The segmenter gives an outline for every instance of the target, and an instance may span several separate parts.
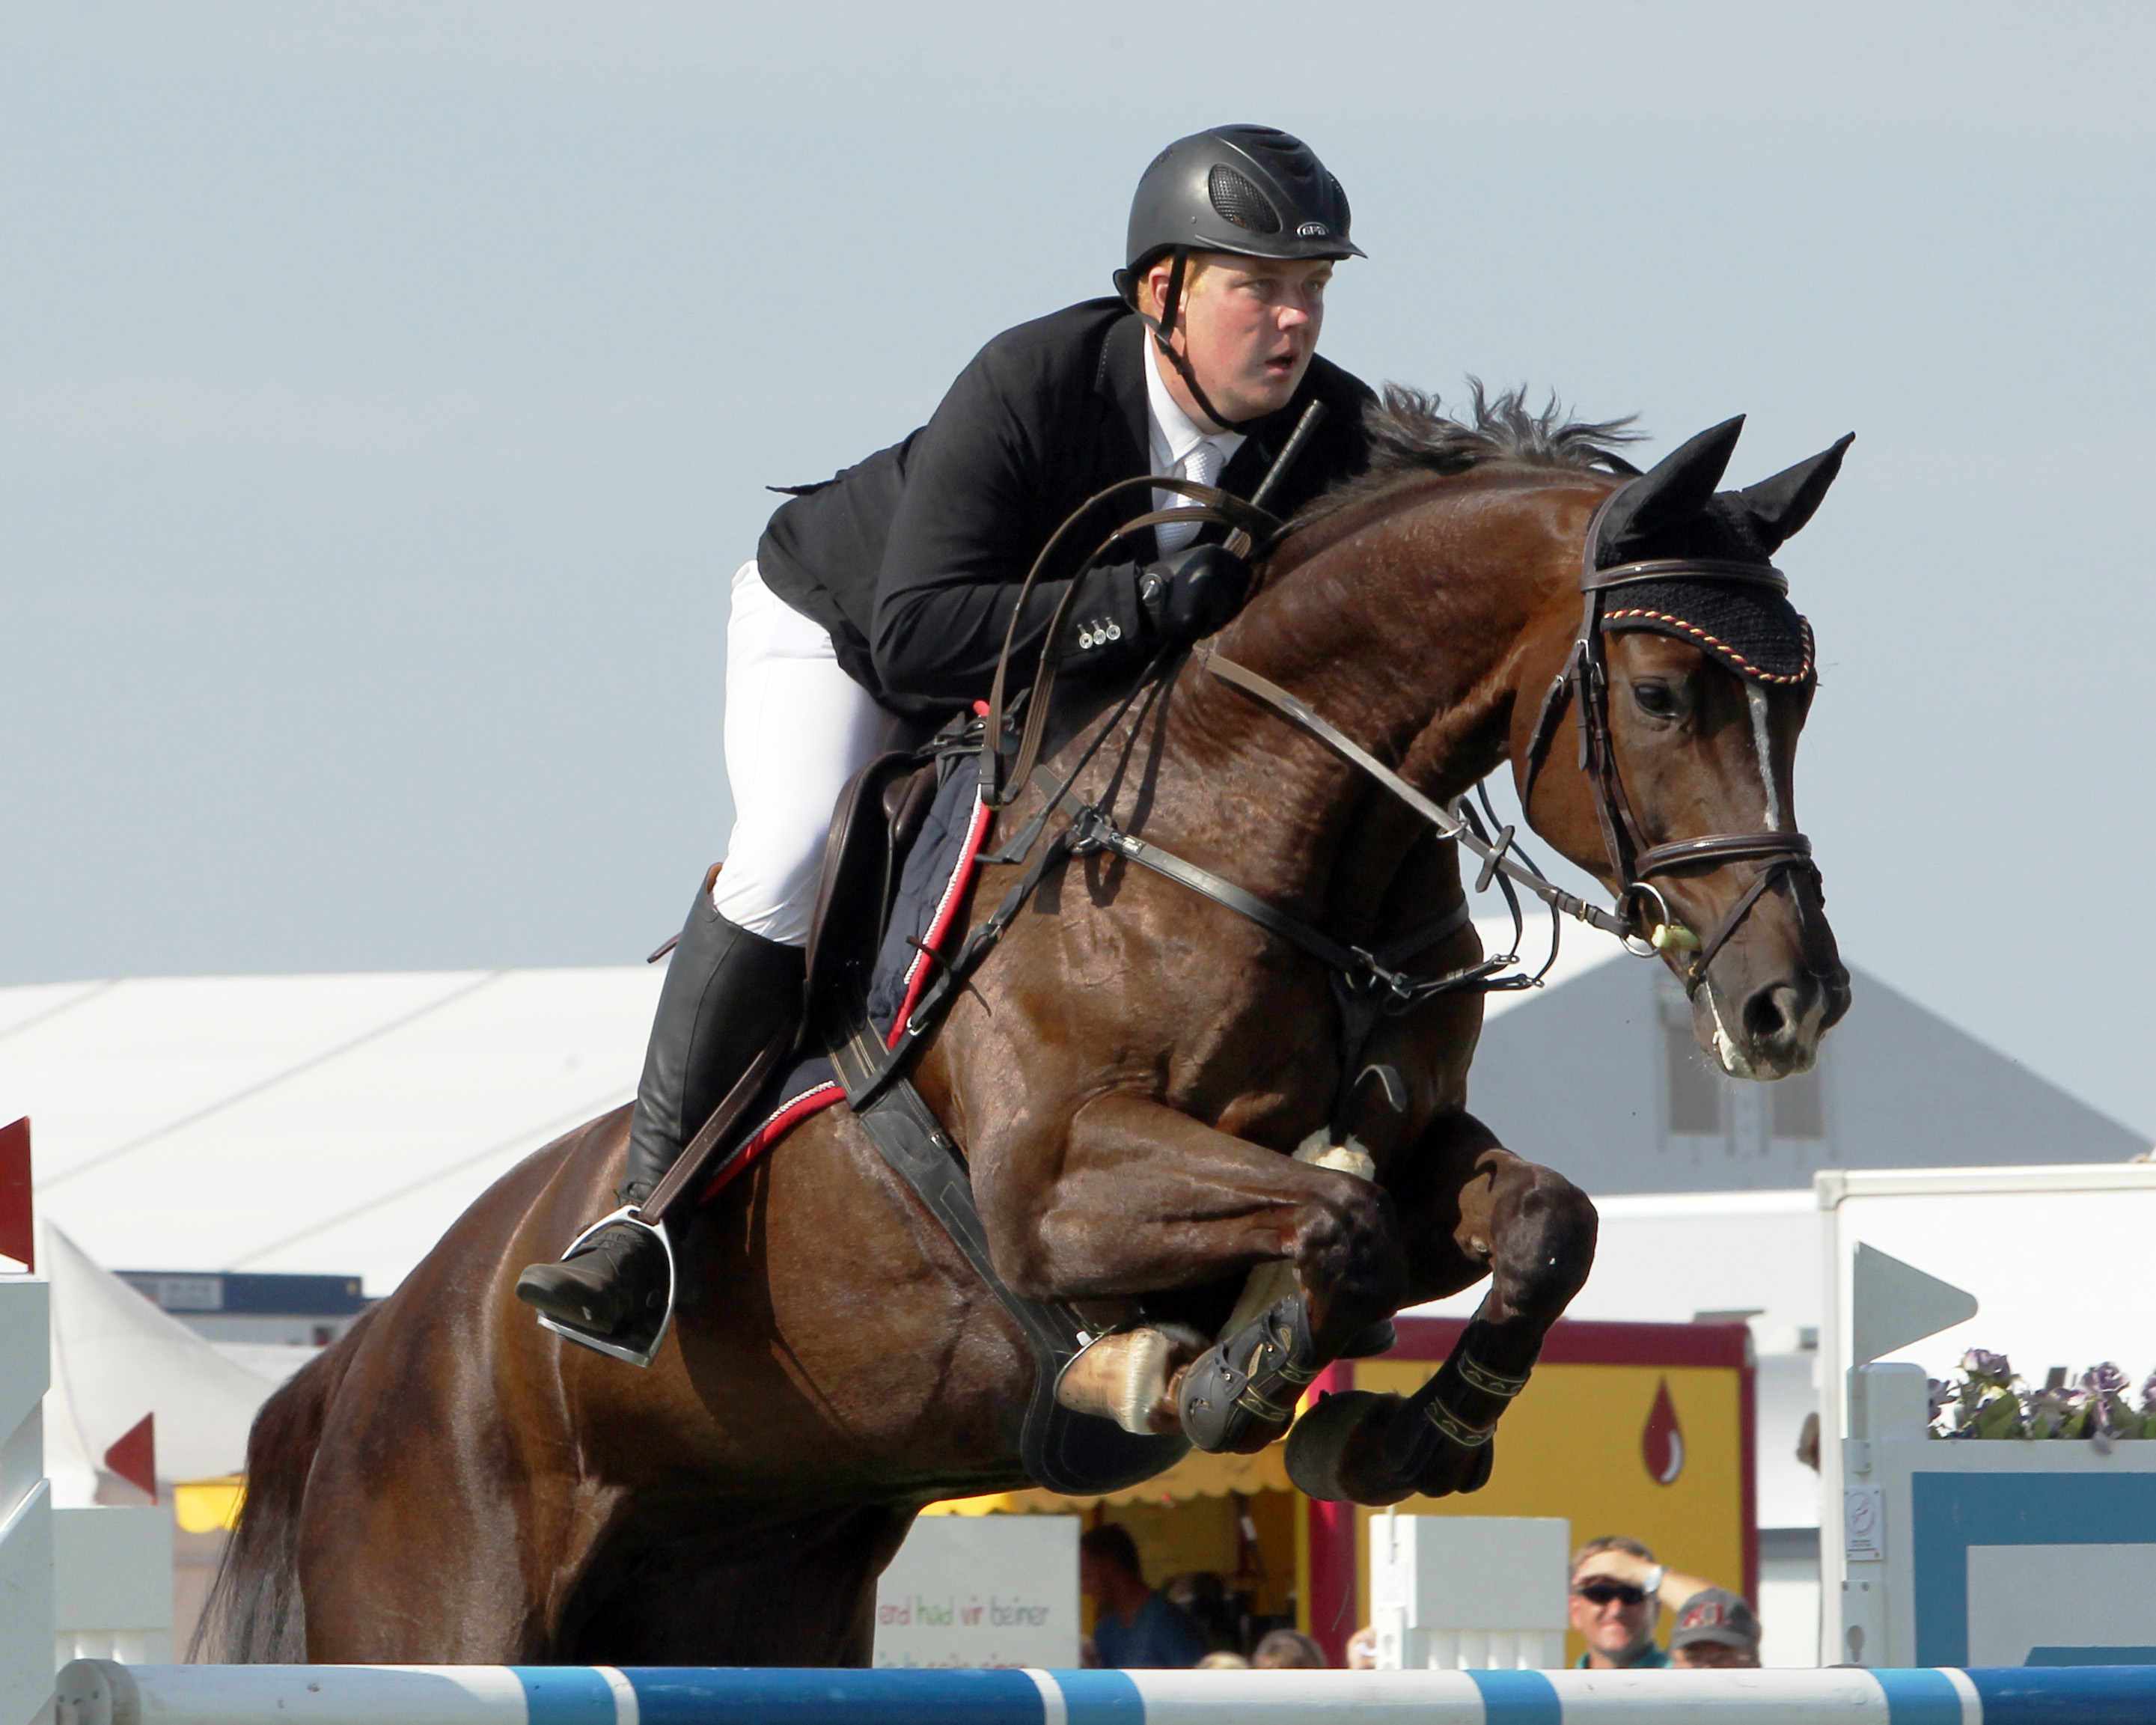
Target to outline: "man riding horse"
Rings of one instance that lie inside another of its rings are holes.
[[[849,778],[921,720],[943,717],[986,694],[1029,567],[1065,517],[1105,486],[1151,474],[1250,494],[1312,402],[1328,409],[1271,498],[1286,515],[1364,466],[1366,384],[1315,354],[1333,264],[1356,255],[1345,192],[1305,143],[1270,128],[1231,125],[1179,139],[1147,167],[1133,199],[1118,297],[1091,300],[1002,333],[961,374],[927,426],[781,506],[732,584],[726,682],[725,752],[737,816],[725,862],[699,889],[670,961],[634,1106],[619,1200],[644,1203],[718,1102],[774,1037],[792,1038],[831,810]],[[1236,614],[1250,574],[1212,527],[1178,521],[1153,529],[1153,554],[1096,567],[1079,577],[1065,671],[1100,683],[1134,677],[1163,646],[1208,637]],[[613,1337],[665,1299],[665,1249],[650,1230],[624,1222],[597,1230],[566,1261],[528,1266],[516,1293],[557,1323]],[[1036,659],[1068,583],[1042,581],[1027,594],[1015,640],[1019,666]],[[1150,506],[1133,487],[1124,518]]]
[[[866,1664],[878,1578],[925,1503],[1034,1484],[1087,1497],[1155,1476],[1186,1448],[1251,1452],[1284,1435],[1289,1476],[1312,1497],[1372,1505],[1476,1489],[1491,1476],[1494,1429],[1593,1263],[1596,1215],[1585,1194],[1513,1151],[1467,1106],[1484,989],[1524,983],[1475,933],[1462,857],[1666,965],[1690,1001],[1696,1040],[1737,1078],[1805,1071],[1850,994],[1794,797],[1794,754],[1817,681],[1812,637],[1771,559],[1819,507],[1848,440],[1741,491],[1721,489],[1743,422],[1702,431],[1640,475],[1614,451],[1620,430],[1478,393],[1462,418],[1399,387],[1380,402],[1313,354],[1326,275],[1351,246],[1344,198],[1309,151],[1283,135],[1235,127],[1172,146],[1140,187],[1121,300],[1082,304],[992,342],[923,431],[783,508],[734,589],[726,743],[740,819],[725,867],[699,894],[667,979],[639,1098],[533,1152],[476,1199],[391,1295],[266,1402],[249,1438],[248,1497],[204,1620],[218,1657],[289,1663]],[[840,785],[906,721],[998,699],[1002,651],[1094,683],[1045,738],[1038,696],[1006,769],[996,717],[857,783],[849,808],[933,803],[921,826],[975,845],[925,905],[892,893],[875,977],[902,954],[907,994],[889,1020],[826,1002],[828,1065],[827,1106],[705,1159],[796,1036],[819,843]],[[1481,1283],[1486,1296],[1443,1366],[1412,1393],[1303,1394],[1328,1363],[1379,1351],[1394,1312]],[[1019,597],[1065,516],[1112,482],[1143,554]],[[1527,826],[1609,891],[1609,909],[1564,893],[1467,815],[1465,796],[1508,766]],[[1255,526],[1251,575],[1208,533],[1180,542],[1148,501],[1199,490],[1204,519]],[[1286,467],[1281,531],[1248,498]]]

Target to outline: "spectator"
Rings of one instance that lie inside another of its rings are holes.
[[[1571,1625],[1587,1643],[1579,1666],[1589,1669],[1666,1667],[1670,1658],[1654,1641],[1661,1609],[1666,1604],[1673,1611],[1712,1584],[1699,1577],[1670,1569],[1658,1563],[1649,1548],[1628,1538],[1612,1536],[1590,1541],[1576,1553],[1571,1571],[1568,1601]]]
[[[1331,1668],[1322,1651],[1312,1638],[1293,1630],[1280,1629],[1269,1632],[1258,1644],[1250,1661],[1255,1670],[1320,1670]]]
[[[1221,1651],[1209,1653],[1198,1661],[1194,1670],[1250,1670],[1250,1662],[1239,1653],[1227,1651]]]
[[[1093,1639],[1101,1666],[1111,1668],[1189,1668],[1207,1652],[1204,1632],[1166,1598],[1147,1586],[1134,1543],[1126,1527],[1106,1522],[1084,1533],[1081,1542],[1081,1586],[1097,1606]]]
[[[1351,1637],[1347,1645],[1347,1667],[1351,1670],[1371,1670],[1376,1668],[1377,1640],[1374,1625],[1367,1625],[1358,1630]]]
[[[1158,1589],[1199,1629],[1209,1651],[1240,1651],[1240,1614],[1235,1601],[1229,1595],[1224,1579],[1217,1572],[1188,1572],[1169,1578]]]
[[[1742,1596],[1725,1589],[1708,1588],[1694,1594],[1676,1615],[1670,1648],[1671,1665],[1681,1669],[1759,1668],[1759,1625],[1754,1611]]]

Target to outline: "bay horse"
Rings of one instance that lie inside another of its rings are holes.
[[[398,1287],[265,1404],[250,1439],[246,1501],[198,1646],[223,1661],[813,1666],[867,1662],[876,1578],[927,1502],[1028,1486],[1017,1438],[1035,1368],[1009,1317],[843,1106],[810,1119],[676,1232],[680,1307],[654,1363],[641,1372],[544,1333],[510,1292],[519,1266],[555,1253],[608,1204],[624,1152],[625,1108],[531,1155],[476,1200]],[[1118,855],[1096,850],[1045,879],[921,1052],[913,1078],[964,1155],[998,1272],[1022,1295],[1216,1333],[1251,1271],[1285,1264],[1300,1295],[1302,1368],[1337,1358],[1399,1310],[1490,1280],[1471,1359],[1447,1362],[1444,1398],[1334,1397],[1303,1417],[1290,1459],[1306,1488],[1373,1502],[1479,1486],[1492,1465],[1489,1430],[1592,1263],[1595,1214],[1582,1192],[1510,1151],[1465,1106],[1481,994],[1445,991],[1380,1019],[1358,1056],[1394,1077],[1351,1089],[1348,1136],[1373,1159],[1374,1180],[1292,1158],[1342,1094],[1340,1014],[1324,967],[1265,927]],[[1640,931],[1716,930],[1661,953],[1691,986],[1700,1042],[1741,1076],[1804,1071],[1849,999],[1815,872],[1795,865],[1791,767],[1812,675],[1768,672],[1687,619],[1579,622],[1583,566],[1688,557],[1753,570],[1817,506],[1842,448],[1746,492],[1716,492],[1738,422],[1702,434],[1640,479],[1605,447],[1608,432],[1477,393],[1471,424],[1398,389],[1372,413],[1373,470],[1298,523],[1265,562],[1255,596],[1208,649],[1297,696],[1430,798],[1455,798],[1509,759],[1535,832],[1611,889]],[[1050,759],[1068,768],[1103,729],[1114,733],[1080,775],[1077,801],[1358,949],[1439,918],[1424,965],[1455,971],[1479,959],[1455,845],[1301,727],[1206,669],[1200,653],[1165,674],[1147,701],[1095,720]],[[1643,886],[1637,851],[1682,850],[1699,834],[1767,836],[1769,850],[1677,856]],[[1599,725],[1602,752],[1553,743],[1553,707]],[[985,870],[966,916],[998,901],[1016,865]],[[1236,1447],[1278,1437],[1283,1421],[1261,1420]]]

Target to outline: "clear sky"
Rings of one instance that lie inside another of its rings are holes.
[[[1748,483],[1854,429],[1860,438],[1828,506],[1782,558],[1820,636],[1825,675],[1798,782],[1845,949],[1866,968],[2143,1132],[2156,1132],[2147,981],[2156,968],[2145,731],[2151,720],[2152,162],[2156,12],[2141,5],[1597,4],[885,5],[231,0],[64,8],[8,0],[0,7],[0,983],[110,975],[626,963],[670,932],[730,823],[718,743],[725,587],[782,483],[819,477],[908,431],[991,333],[1105,288],[1135,177],[1162,142],[1208,122],[1254,119],[1302,132],[1348,185],[1368,260],[1342,271],[1324,346],[1357,372],[1455,391],[1466,373],[1554,388],[1592,417],[1637,410],[1658,451],[1734,411],[1753,415],[1732,478]]]

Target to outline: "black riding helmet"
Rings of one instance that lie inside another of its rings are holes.
[[[1127,264],[1113,278],[1120,295],[1137,310],[1137,287],[1145,271],[1163,255],[1173,254],[1173,269],[1158,319],[1146,315],[1158,343],[1215,423],[1229,424],[1214,410],[1188,365],[1169,342],[1179,311],[1187,256],[1194,250],[1281,259],[1341,259],[1366,255],[1349,239],[1350,209],[1343,188],[1304,142],[1287,133],[1266,126],[1239,125],[1212,128],[1179,140],[1162,151],[1143,173],[1134,197],[1127,236]]]

